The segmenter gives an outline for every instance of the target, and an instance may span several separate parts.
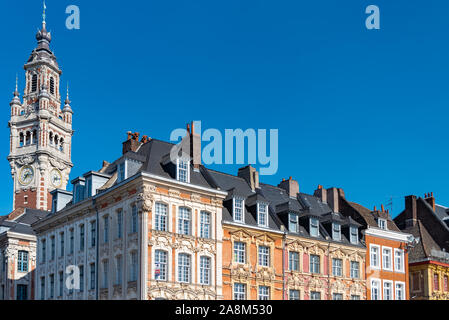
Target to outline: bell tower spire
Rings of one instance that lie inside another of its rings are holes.
[[[8,158],[14,185],[13,208],[24,207],[46,210],[51,209],[51,191],[55,189],[65,189],[69,179],[69,174],[73,165],[71,161],[72,120],[71,116],[73,112],[68,102],[61,111],[60,80],[62,72],[50,47],[52,36],[47,30],[46,5],[43,0],[42,27],[36,34],[37,46],[32,52],[24,67],[25,71],[25,85],[22,103],[20,99],[18,89],[18,80],[16,75],[16,87],[11,104],[11,118],[9,122],[10,132],[10,152]]]

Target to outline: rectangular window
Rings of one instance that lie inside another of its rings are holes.
[[[246,300],[246,285],[241,283],[234,283],[234,300]]]
[[[117,239],[121,239],[122,237],[123,218],[123,213],[122,209],[119,209],[117,213]]]
[[[191,211],[189,208],[183,207],[179,207],[178,212],[179,216],[178,217],[178,231],[180,234],[187,235],[191,235]]]
[[[387,230],[387,221],[384,219],[380,219],[379,217],[378,222],[379,229],[380,228],[384,230]]]
[[[448,289],[448,276],[444,276],[444,291],[446,291],[447,293]]]
[[[316,274],[320,273],[320,256],[316,255],[310,255],[310,272],[312,273],[316,273]]]
[[[384,300],[393,300],[392,289],[392,282],[388,281],[384,281],[383,286],[383,294]]]
[[[40,296],[41,300],[45,300],[45,277],[41,277],[41,285]]]
[[[63,295],[63,288],[64,278],[64,274],[63,272],[59,272],[59,297],[62,297]]]
[[[104,261],[103,262],[103,288],[108,288],[109,286],[109,262],[110,261],[106,260]]]
[[[290,289],[289,292],[289,300],[300,300],[300,294],[299,290],[294,290]]]
[[[210,285],[210,275],[211,265],[210,258],[206,256],[201,256],[200,259],[200,284],[205,285]]]
[[[420,273],[418,272],[414,272],[411,277],[412,281],[411,280],[412,291],[420,291]]]
[[[433,276],[434,280],[434,289],[435,291],[439,291],[439,275],[436,273],[435,272]]]
[[[84,251],[85,237],[85,233],[84,224],[82,224],[82,226],[81,224],[79,228],[80,234],[80,244],[79,242],[80,251]]]
[[[383,247],[382,249],[382,253],[383,269],[386,270],[392,270],[392,252],[391,248],[387,248]]]
[[[210,238],[210,213],[203,211],[201,211],[200,216],[200,237],[205,238]]]
[[[405,292],[404,283],[402,283],[396,282],[395,286],[396,300],[405,300]]]
[[[314,291],[310,292],[310,300],[321,300],[321,293],[319,292]]]
[[[332,259],[332,262],[333,276],[341,277],[343,273],[342,267],[343,265],[343,261],[340,259]]]
[[[269,261],[270,251],[269,247],[265,246],[259,246],[258,249],[258,262],[260,266],[263,266],[268,267],[269,265]]]
[[[167,251],[157,250],[155,252],[155,279],[158,280],[163,281],[167,281]]]
[[[133,251],[131,254],[131,258],[130,275],[130,281],[137,281],[137,275],[138,263],[138,259],[137,252]]]
[[[319,237],[319,224],[318,219],[314,218],[310,218],[309,226],[310,230],[310,235],[313,237]]]
[[[55,243],[55,236],[51,236],[50,240],[51,244],[51,251],[50,255],[51,259],[49,260],[54,260],[55,258],[55,249],[56,251],[55,246],[56,246]]]
[[[104,243],[108,243],[109,241],[109,216],[105,216],[103,221],[104,225],[103,234],[103,241]]]
[[[178,256],[178,281],[181,282],[186,283],[190,283],[191,275],[191,257],[189,254],[181,253]]]
[[[27,300],[28,298],[28,289],[27,285],[23,285],[19,284],[17,286],[17,300]],[[4,299],[4,297],[1,298]]]
[[[360,275],[359,276],[360,265],[359,267],[359,262],[355,261],[351,261],[350,264],[350,277],[353,278],[358,279]]]
[[[119,182],[125,180],[125,162],[123,162],[119,164],[119,168],[118,179]]]
[[[234,221],[239,222],[244,222],[244,216],[243,203],[244,203],[243,199],[239,198],[234,198],[233,200],[234,206],[233,204],[233,209]]]
[[[177,180],[183,182],[189,182],[189,161],[188,161],[182,159],[178,159],[178,165],[177,176]]]
[[[268,225],[268,206],[265,204],[258,203],[257,205],[258,207],[258,225],[261,226],[267,227]]]
[[[122,283],[122,258],[123,257],[119,256],[116,259],[116,283],[117,285],[121,285]]]
[[[69,230],[70,234],[70,254],[73,254],[74,252],[74,230],[73,228]]]
[[[337,241],[341,241],[341,225],[336,223],[333,223],[332,226],[332,236],[333,240]]]
[[[371,282],[371,300],[381,300],[380,293],[380,280],[374,279],[372,279]]]
[[[49,298],[52,299],[54,298],[54,285],[55,283],[54,278],[54,274],[51,274],[50,277],[50,283]]]
[[[92,221],[91,224],[91,247],[95,247],[96,243],[96,221]]]
[[[404,272],[404,254],[403,250],[399,249],[394,249],[394,265],[395,271],[400,272]]]
[[[371,267],[376,268],[380,268],[379,248],[379,246],[370,245],[370,263]]]
[[[289,213],[289,223],[288,227],[290,232],[298,233],[299,232],[298,223],[298,215],[294,213]]]
[[[131,225],[131,233],[137,233],[138,225],[138,217],[137,206],[135,205],[132,206]]]
[[[159,202],[155,204],[155,229],[159,231],[168,231],[167,216],[168,211],[168,207],[166,204],[160,203]]]
[[[79,278],[80,276],[79,281],[80,281],[79,288],[80,292],[83,292],[84,290],[84,283],[85,285],[84,276],[84,266],[82,265],[80,266],[79,267]]]
[[[299,271],[299,254],[298,252],[294,252],[290,251],[289,254],[289,270],[294,271]]]
[[[95,271],[95,263],[91,263],[90,266],[90,290],[94,290],[96,286],[95,280],[96,282]]]
[[[41,242],[42,246],[42,262],[45,262],[46,260],[46,241],[44,238]]]
[[[64,232],[61,232],[60,235],[60,257],[63,257],[64,256],[65,242],[65,236]]]
[[[26,251],[18,251],[18,271],[21,272],[28,272],[28,252]]]
[[[267,286],[259,286],[259,294],[258,296],[259,300],[269,300],[270,298],[270,288]]]
[[[351,295],[351,300],[360,300],[360,296],[358,295]]]
[[[339,293],[333,293],[332,298],[334,300],[343,300],[343,294]]]
[[[245,254],[246,244],[242,242],[234,242],[234,262],[240,263],[244,264],[245,262],[246,252]]]
[[[350,229],[350,242],[353,244],[358,244],[358,228],[356,227],[351,226]]]

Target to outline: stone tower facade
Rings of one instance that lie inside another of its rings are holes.
[[[9,123],[10,133],[10,152],[7,158],[10,164],[13,181],[13,209],[21,207],[33,208],[43,210],[51,210],[51,197],[50,192],[55,189],[65,189],[69,179],[69,174],[73,165],[71,161],[72,118],[73,112],[71,108],[67,89],[67,96],[63,108],[61,103],[60,86],[60,77],[62,73],[59,67],[55,56],[50,48],[51,34],[46,29],[45,15],[44,15],[41,29],[36,33],[37,46],[32,52],[24,67],[25,71],[25,86],[22,102],[17,87],[17,82],[13,98],[10,103],[11,115]]]

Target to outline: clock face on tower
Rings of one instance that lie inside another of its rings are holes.
[[[50,181],[54,188],[60,188],[62,184],[62,176],[61,172],[57,169],[52,169],[50,173]]]
[[[32,167],[30,166],[24,166],[20,169],[19,176],[19,183],[24,186],[28,185],[32,182],[34,175],[34,171]]]

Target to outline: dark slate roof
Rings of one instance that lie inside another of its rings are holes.
[[[31,226],[31,224],[47,216],[49,212],[40,210],[34,209],[25,208],[24,213],[12,220],[8,220],[8,216],[0,217],[0,226],[8,229],[6,231],[31,235],[34,235],[34,231]]]
[[[377,224],[376,218],[386,219],[387,225],[388,230],[397,231],[401,231],[396,225],[389,214],[385,212],[378,211],[374,212],[371,210],[357,203],[348,201],[344,199],[342,200],[347,202],[346,203],[358,212],[360,216],[365,222],[367,226],[374,227],[378,227],[378,222]]]
[[[449,208],[444,207],[440,205],[436,204],[435,207],[435,212],[439,219],[444,220],[442,219],[449,218]]]
[[[419,242],[415,246],[410,249],[409,254],[409,262],[420,261],[431,257],[432,250],[442,251],[441,247],[434,241],[429,231],[424,226],[420,220],[413,226],[411,226],[403,230],[404,232],[412,234],[415,238],[419,238]]]

